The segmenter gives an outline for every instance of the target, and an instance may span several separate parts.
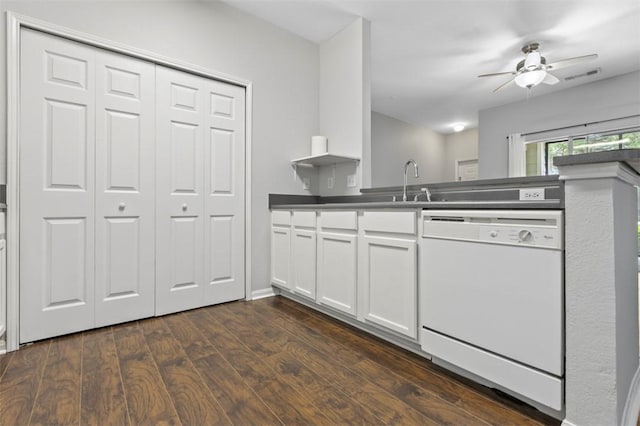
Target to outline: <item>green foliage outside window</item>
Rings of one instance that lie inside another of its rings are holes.
[[[559,174],[553,163],[553,158],[560,156],[623,149],[640,148],[640,131],[636,132],[623,133],[604,135],[590,135],[586,137],[576,138],[570,138],[570,140],[552,141],[545,143],[546,154],[544,164],[543,173],[547,175]]]
[[[623,140],[624,139],[628,139],[630,141],[624,145],[624,148],[640,148],[640,132],[634,132],[632,133],[627,133],[622,135]]]

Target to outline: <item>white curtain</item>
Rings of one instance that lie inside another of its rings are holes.
[[[623,426],[636,426],[640,413],[640,366],[636,371],[630,387],[623,414],[621,424]]]
[[[516,133],[508,135],[508,177],[518,177],[526,175],[526,156],[525,141],[520,133]]]

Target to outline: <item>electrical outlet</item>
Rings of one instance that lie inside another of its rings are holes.
[[[310,186],[310,178],[306,177],[304,177],[303,180],[303,190],[309,190]]]
[[[356,174],[352,174],[347,176],[347,187],[355,187],[356,185]]]
[[[519,200],[526,201],[545,200],[545,192],[544,188],[528,188],[524,189],[519,189]]]
[[[334,177],[329,177],[327,183],[328,190],[329,189],[333,189],[334,185]]]

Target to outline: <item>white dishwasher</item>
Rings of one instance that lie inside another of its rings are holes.
[[[420,342],[423,350],[433,357],[434,362],[454,366],[481,378],[534,404],[560,411],[563,406],[564,344],[563,225],[561,211],[537,210],[423,210],[421,227],[419,296],[420,302]]]

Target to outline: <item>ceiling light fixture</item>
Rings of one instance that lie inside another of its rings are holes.
[[[454,132],[461,132],[466,127],[463,124],[460,123],[452,125]]]
[[[534,69],[520,72],[515,78],[515,82],[518,86],[529,89],[541,83],[545,78],[547,74],[546,70],[542,69]]]

